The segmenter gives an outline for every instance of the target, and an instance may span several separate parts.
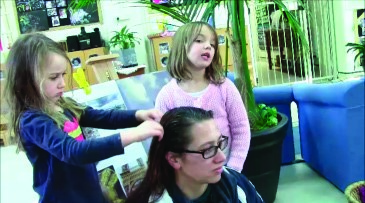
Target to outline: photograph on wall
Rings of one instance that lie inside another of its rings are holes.
[[[56,3],[57,7],[66,7],[67,3],[66,5],[66,0],[56,0]]]
[[[67,18],[67,12],[66,8],[63,8],[59,9],[59,15],[60,19],[64,19]]]
[[[71,25],[81,25],[86,24],[95,23],[99,22],[98,6],[98,2],[96,0],[95,2],[91,4],[86,7],[78,9],[77,11],[73,11],[72,9],[68,9],[68,10],[70,14],[69,18],[70,18]],[[70,0],[68,0],[67,2],[69,5],[70,1]]]
[[[122,180],[122,184],[127,196],[139,186],[143,180],[144,177],[146,173],[147,167],[142,158],[139,158],[135,161],[139,164],[132,167],[129,163],[123,165],[122,168],[122,172],[120,175]]]
[[[109,94],[111,95],[106,95],[90,101],[84,102],[85,105],[91,106],[96,109],[101,109],[108,110],[112,109],[119,110],[126,110],[125,104],[120,96],[120,94]]]
[[[225,44],[225,36],[221,35],[218,35],[218,44],[221,45]]]
[[[168,60],[168,58],[169,57],[165,56],[160,58],[161,64],[162,67],[165,68],[166,68]]]
[[[73,58],[71,60],[72,68],[75,68],[73,69],[81,67],[82,63],[81,65],[81,59],[78,57]]]
[[[52,9],[47,9],[47,15],[50,16],[56,16],[57,15],[57,11],[56,8],[50,8]]]
[[[46,1],[46,8],[52,8],[56,7],[55,2],[54,0],[50,1]]]
[[[52,19],[52,26],[55,27],[56,26],[60,26],[60,21],[58,16],[53,16]]]
[[[160,43],[159,46],[159,50],[160,54],[168,54],[169,52],[169,44],[167,43]]]
[[[143,156],[136,155],[139,153],[129,153],[128,158],[126,154],[103,160],[97,163],[97,167],[99,178],[100,184],[105,195],[109,202],[124,202],[126,198],[136,187],[140,185],[145,175],[147,167],[146,157],[144,153]],[[124,161],[122,160],[124,157]]]
[[[45,8],[45,2],[42,0],[16,0],[15,3],[16,7],[18,12],[24,12],[29,11],[40,10]]]
[[[112,165],[108,167],[103,169],[98,172],[100,184],[102,189],[108,200],[108,202],[124,202],[126,198],[126,196],[122,188],[117,174],[115,171],[114,167]]]
[[[41,10],[39,10],[21,13],[18,14],[19,29],[22,34],[25,33],[27,33],[35,31],[44,31],[49,29],[49,26],[47,18],[47,13],[45,9]]]

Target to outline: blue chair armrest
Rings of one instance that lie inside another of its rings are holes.
[[[301,84],[293,86],[293,92],[295,100],[296,101],[317,103],[326,105],[341,106],[343,107],[348,106],[356,106],[364,104],[364,94],[359,94],[359,92],[363,92],[364,88],[364,80],[352,80],[354,81],[349,81],[333,83],[325,84]]]

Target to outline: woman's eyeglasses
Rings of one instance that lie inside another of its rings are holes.
[[[212,146],[206,149],[199,151],[184,150],[174,151],[172,152],[181,153],[195,153],[200,154],[202,155],[204,159],[208,159],[213,157],[217,154],[218,150],[218,148],[222,150],[223,150],[227,147],[228,143],[228,137],[226,136],[222,136],[220,141],[218,142],[218,146]]]

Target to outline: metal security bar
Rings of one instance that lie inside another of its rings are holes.
[[[306,52],[297,35],[289,25],[287,19],[279,10],[278,6],[271,2],[265,2],[251,1],[250,8],[250,20],[254,70],[257,86],[263,86],[279,84],[307,82],[305,83],[319,82],[331,80],[335,77],[336,73],[334,63],[334,38],[332,10],[332,5],[331,1],[307,1],[302,6],[295,1],[285,1],[284,3],[293,15],[296,16],[304,32],[310,49]]]

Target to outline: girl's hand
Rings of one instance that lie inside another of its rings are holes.
[[[125,147],[130,144],[136,142],[142,141],[148,138],[156,136],[161,140],[163,136],[163,129],[162,125],[158,122],[150,120],[146,121],[145,121],[138,126],[133,128],[126,129],[120,132],[122,144]]]
[[[152,120],[159,122],[163,114],[160,110],[156,109],[150,109],[148,110],[140,110],[136,111],[135,115],[137,120],[143,122],[141,121]]]

